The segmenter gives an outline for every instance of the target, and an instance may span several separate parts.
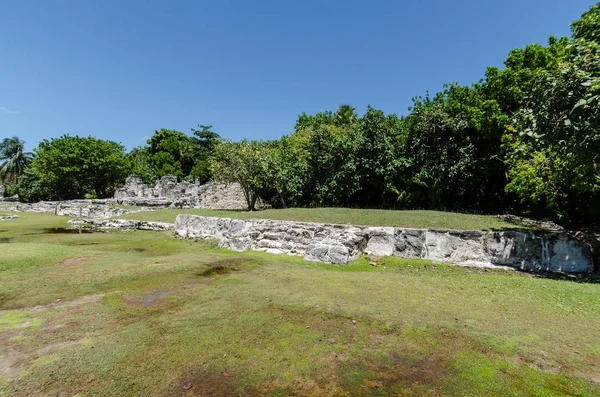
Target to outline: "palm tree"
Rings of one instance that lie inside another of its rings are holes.
[[[9,183],[15,183],[17,179],[31,163],[34,155],[30,152],[25,152],[24,149],[25,142],[17,137],[15,137],[3,139],[0,143],[0,182]]]
[[[334,115],[334,121],[336,125],[341,126],[348,125],[352,124],[357,121],[357,115],[355,112],[356,108],[352,106],[347,104],[342,104],[339,108]]]

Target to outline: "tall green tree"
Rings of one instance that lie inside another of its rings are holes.
[[[212,179],[210,168],[211,159],[217,146],[220,142],[220,135],[212,130],[213,126],[199,125],[197,129],[192,128],[193,135],[190,139],[194,149],[194,164],[190,172],[191,176],[198,179],[200,183],[205,183]]]
[[[17,137],[16,136],[11,138],[4,138],[0,143],[0,182],[10,184],[16,182],[19,176],[23,174],[25,170],[29,167],[33,159],[33,153],[24,151],[25,142]]]
[[[363,206],[386,206],[386,194],[387,194],[400,166],[399,158],[395,149],[395,141],[398,137],[399,131],[399,119],[394,115],[385,116],[383,112],[369,106],[367,111],[359,121],[355,156],[357,164],[356,172],[359,178],[360,189],[356,194],[356,202]]]
[[[588,11],[584,12],[580,18],[572,23],[571,26],[572,35],[575,40],[583,40],[589,42],[593,42],[600,43],[600,1],[594,5],[592,5]]]
[[[152,165],[152,157],[149,152],[149,148],[146,146],[139,146],[134,148],[129,152],[128,156],[131,163],[132,173],[141,177],[144,183],[151,184],[155,182],[157,178],[157,176]]]
[[[569,47],[569,60],[560,64],[558,69],[539,72],[535,87],[529,95],[527,105],[516,115],[514,125],[509,126],[510,134],[505,135],[505,144],[509,151],[507,158],[510,181],[505,189],[519,196],[521,202],[534,208],[539,213],[563,220],[584,222],[593,217],[600,218],[600,111],[600,44],[594,30],[597,26],[600,14],[600,8],[597,4],[572,26],[575,39]]]
[[[247,208],[250,212],[256,210],[256,206],[258,199],[267,195],[273,187],[273,181],[272,176],[269,172],[269,165],[268,161],[269,157],[267,153],[268,147],[264,142],[244,140],[240,142],[235,142],[224,140],[216,147],[214,155],[211,160],[211,172],[217,180],[227,183],[237,183],[242,187],[247,204]]]
[[[84,198],[87,194],[101,198],[112,197],[116,188],[120,186],[131,172],[131,163],[125,152],[125,148],[120,144],[113,141],[99,139],[92,137],[84,137],[65,135],[51,140],[43,140],[35,150],[36,156],[30,166],[35,169],[36,175],[43,181],[44,195],[54,200],[60,200]]]
[[[156,131],[148,141],[148,152],[150,156],[150,162],[153,172],[158,178],[169,174],[176,175],[180,180],[189,175],[194,164],[194,153],[193,146],[188,136],[184,133],[179,131],[166,129],[165,128]]]

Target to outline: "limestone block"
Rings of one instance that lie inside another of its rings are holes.
[[[326,239],[310,243],[307,249],[304,258],[313,261],[318,261],[336,264],[347,264],[350,260],[349,250],[345,246],[334,240]]]
[[[478,231],[462,231],[450,230],[446,231],[438,230],[427,230],[425,233],[425,258],[443,262],[449,262],[459,264],[463,262],[485,262],[486,258],[483,251],[482,240],[483,233]]]
[[[542,238],[532,233],[521,232],[517,231],[496,231],[487,233],[483,239],[483,247],[485,255],[490,262],[495,265],[515,267],[524,270],[537,270],[541,269],[542,259]]]
[[[396,229],[395,236],[395,240],[394,255],[406,258],[420,258],[424,256],[425,232],[424,230],[414,229]]]
[[[555,271],[570,273],[592,273],[594,270],[593,254],[590,246],[564,233],[552,233],[543,237],[543,255],[542,270],[551,271]]]
[[[377,256],[390,256],[394,254],[395,242],[395,235],[393,227],[366,228],[367,240],[367,244],[365,249],[365,253]]]

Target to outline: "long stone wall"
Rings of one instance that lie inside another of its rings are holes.
[[[154,186],[145,184],[139,176],[132,175],[127,178],[123,188],[117,190],[114,195],[115,202],[119,204],[184,208],[236,209],[246,209],[246,203],[243,191],[239,184],[225,184],[212,182],[202,185],[198,183],[178,182],[176,177],[172,175],[165,176],[158,180]]]
[[[20,212],[31,212],[46,213],[65,216],[95,218],[108,218],[136,211],[129,211],[118,208],[111,207],[105,204],[92,204],[85,202],[75,200],[73,201],[41,202],[31,204],[23,203],[16,204],[16,210]]]
[[[595,270],[591,246],[565,233],[551,233],[543,235],[516,231],[479,231],[431,230],[387,227],[372,227],[258,219],[245,220],[209,217],[182,214],[177,216],[175,224],[176,233],[183,238],[217,239],[220,246],[239,251],[251,249],[273,253],[299,255],[308,260],[344,264],[356,259],[364,253],[376,256],[397,256],[407,258],[421,258],[460,265],[486,267],[502,266],[524,270],[575,273],[590,273]]]

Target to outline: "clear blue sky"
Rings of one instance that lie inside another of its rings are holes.
[[[440,90],[443,84],[455,81],[466,85],[481,79],[487,65],[501,65],[509,50],[533,42],[546,43],[549,35],[569,35],[569,23],[596,2],[591,0],[466,0],[392,1],[282,0],[148,1],[126,0],[0,0],[0,138],[16,135],[25,140],[30,151],[42,139],[69,133],[115,140],[130,148],[144,143],[154,130],[164,127],[188,132],[196,124],[211,124],[222,136],[236,140],[242,138],[271,139],[291,131],[298,113],[334,109],[346,102],[363,112],[368,104],[389,113],[406,114],[412,97]]]

